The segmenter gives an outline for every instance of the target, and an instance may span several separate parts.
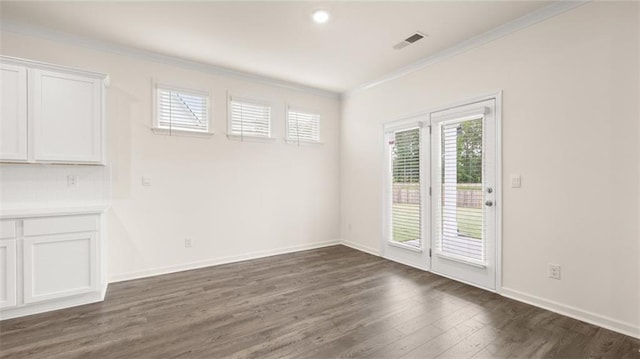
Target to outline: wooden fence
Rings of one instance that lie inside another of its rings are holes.
[[[458,186],[456,199],[458,207],[467,208],[481,208],[483,199],[482,184],[459,184]],[[418,183],[394,183],[392,193],[393,203],[408,204],[420,204],[420,189]]]

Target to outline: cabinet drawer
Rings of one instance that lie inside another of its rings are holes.
[[[24,220],[24,236],[32,236],[82,232],[89,232],[98,231],[99,227],[99,215],[84,215],[82,216],[67,216],[27,219]]]
[[[16,236],[16,221],[14,220],[4,220],[0,221],[0,239],[8,239],[15,238]]]

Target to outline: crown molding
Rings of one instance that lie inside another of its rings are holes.
[[[92,71],[84,70],[66,66],[51,64],[43,62],[13,57],[0,54],[0,63],[10,64],[15,65],[22,66],[26,66],[32,68],[50,70],[89,77],[91,77],[102,80],[108,82],[108,76],[109,75]]]
[[[551,4],[486,32],[463,41],[453,46],[393,71],[381,77],[364,83],[342,93],[330,91],[270,77],[176,57],[88,38],[57,31],[47,28],[6,19],[0,20],[0,30],[69,44],[129,57],[171,65],[193,70],[247,80],[285,89],[292,90],[335,99],[346,98],[357,93],[403,77],[429,66],[486,44],[580,6],[592,0],[579,0],[573,1],[559,0]]]
[[[121,45],[58,31],[43,27],[7,19],[1,19],[0,26],[0,31],[25,35],[87,48],[100,51],[179,67],[192,70],[246,80],[284,89],[293,90],[324,97],[336,99],[340,99],[340,93],[304,85],[297,83],[261,75],[195,61]]]
[[[411,64],[393,71],[379,78],[364,83],[349,90],[342,93],[342,99],[347,98],[357,93],[383,84],[400,78],[420,70],[426,67],[463,53],[486,44],[533,25],[578,7],[591,1],[592,0],[581,0],[573,1],[559,0],[544,7],[497,27],[463,41],[453,46],[417,61]]]

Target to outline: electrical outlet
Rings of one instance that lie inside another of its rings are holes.
[[[79,176],[77,175],[68,175],[67,178],[67,186],[70,187],[78,187],[79,183]]]
[[[561,279],[561,266],[556,264],[549,264],[549,277],[555,279]]]
[[[185,238],[184,243],[185,248],[191,248],[192,246],[192,242],[191,238]]]

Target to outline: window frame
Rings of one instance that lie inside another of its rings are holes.
[[[285,141],[290,144],[323,144],[321,127],[322,121],[322,115],[317,111],[311,110],[307,108],[296,106],[287,105],[285,115]],[[318,141],[313,140],[294,138],[289,138],[289,116],[290,112],[296,112],[305,114],[314,115],[318,116],[318,135],[317,133]]]
[[[276,139],[273,135],[273,106],[270,101],[259,99],[253,97],[237,96],[229,94],[227,102],[227,136],[229,140],[248,141],[273,141]],[[268,126],[269,130],[267,136],[261,136],[239,133],[232,133],[232,102],[239,102],[261,106],[268,107],[269,111],[269,115]]]
[[[209,137],[214,135],[213,126],[213,109],[211,91],[174,85],[161,82],[154,82],[152,94],[153,100],[153,113],[151,129],[154,134],[164,135],[197,136],[195,137],[202,136]],[[183,93],[192,96],[199,96],[205,98],[207,102],[206,106],[207,116],[207,131],[201,131],[182,129],[172,129],[161,127],[160,126],[159,110],[160,102],[159,98],[161,90],[165,90]]]

